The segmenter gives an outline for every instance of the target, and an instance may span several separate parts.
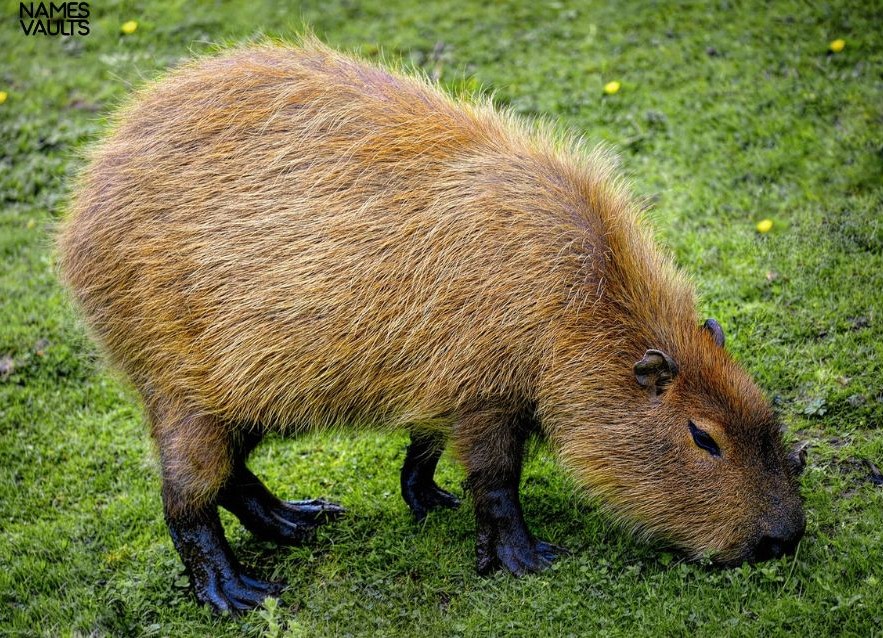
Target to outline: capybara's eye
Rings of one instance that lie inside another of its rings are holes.
[[[714,439],[706,432],[698,427],[691,421],[689,423],[689,428],[695,444],[700,448],[707,451],[713,456],[721,456],[720,448]]]

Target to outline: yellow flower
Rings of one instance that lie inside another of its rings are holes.
[[[135,32],[138,28],[138,24],[135,20],[131,20],[126,22],[121,25],[121,32],[124,34],[129,35]]]
[[[8,97],[8,93],[5,91],[0,91],[0,104],[4,104]]]
[[[834,53],[839,53],[844,49],[845,45],[845,41],[842,39],[836,39],[829,43],[829,50]]]
[[[773,221],[770,219],[763,219],[757,223],[756,228],[759,233],[764,234],[768,232],[772,229],[773,225]]]
[[[618,92],[621,87],[621,83],[618,81],[611,81],[604,85],[604,93],[608,95],[612,95]]]

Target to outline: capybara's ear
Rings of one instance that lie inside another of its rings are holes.
[[[654,398],[665,390],[678,373],[678,367],[674,360],[667,354],[659,350],[651,349],[646,351],[642,359],[635,363],[634,372],[637,382],[643,387],[648,389]]]
[[[709,318],[703,323],[703,328],[709,332],[713,338],[716,344],[720,347],[724,347],[725,343],[725,336],[721,326],[715,319]]]

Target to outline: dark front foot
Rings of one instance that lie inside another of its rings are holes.
[[[198,601],[209,606],[217,613],[238,613],[260,606],[266,598],[278,596],[285,587],[281,584],[260,580],[247,574],[234,556],[227,543],[216,510],[212,507],[186,517],[167,518],[170,533],[174,544],[182,559],[190,579],[191,585]]]
[[[233,475],[230,481],[219,496],[219,504],[236,516],[248,530],[261,539],[285,545],[298,545],[312,537],[316,527],[327,522],[340,518],[345,512],[344,508],[336,504],[320,499],[300,501],[282,501],[276,497],[243,465]]]
[[[433,478],[436,467],[444,447],[444,439],[441,435],[423,434],[412,434],[412,441],[407,450],[405,459],[401,472],[401,490],[402,496],[417,521],[422,521],[431,510],[439,508],[457,508],[460,504],[460,500],[452,494],[438,487]]]
[[[476,497],[477,535],[477,571],[482,575],[487,575],[502,567],[517,576],[544,570],[554,561],[556,557],[567,552],[564,548],[535,539],[526,527],[516,493],[511,487],[489,491]]]
[[[439,487],[432,481],[429,486],[409,486],[407,490],[403,487],[402,494],[414,517],[418,522],[423,520],[431,510],[441,508],[457,509],[461,501],[455,496]]]
[[[487,575],[503,567],[516,576],[539,572],[547,568],[559,555],[567,553],[566,549],[549,543],[537,540],[529,536],[527,538],[517,535],[506,538],[494,537],[493,533],[485,533],[479,532],[477,543],[477,572],[482,575]]]

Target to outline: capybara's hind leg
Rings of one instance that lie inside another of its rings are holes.
[[[195,595],[200,603],[209,605],[217,612],[233,612],[246,611],[260,606],[265,598],[280,595],[283,585],[254,578],[245,572],[233,554],[225,538],[216,506],[206,507],[191,512],[187,517],[166,515],[166,519],[173,542],[187,569]]]
[[[228,545],[218,516],[217,505],[218,492],[229,478],[233,465],[230,437],[227,428],[213,417],[202,415],[180,416],[169,410],[162,414],[152,410],[154,431],[160,450],[163,478],[163,499],[166,522],[175,547],[184,563],[197,599],[218,612],[239,612],[259,606],[266,597],[278,595],[283,586],[257,579],[246,574]]]
[[[262,539],[286,545],[299,544],[310,537],[317,526],[341,516],[346,511],[341,506],[321,499],[298,501],[283,501],[273,495],[253,473],[247,468],[243,459],[239,459],[235,464],[230,479],[219,494],[219,504],[239,518],[243,525],[256,536]]]
[[[422,432],[412,432],[411,439],[401,471],[401,490],[402,496],[417,521],[423,520],[430,510],[438,508],[457,508],[460,503],[459,499],[438,487],[433,478],[436,467],[445,445],[445,438],[443,434]]]

